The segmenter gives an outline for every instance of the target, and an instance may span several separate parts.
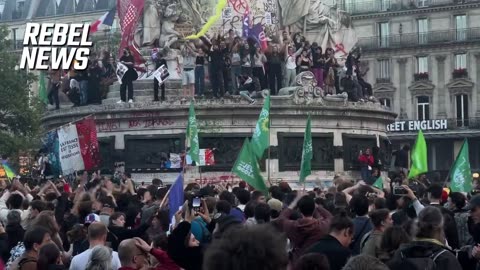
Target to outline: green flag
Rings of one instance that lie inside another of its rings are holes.
[[[38,96],[41,102],[45,104],[48,104],[48,96],[46,86],[45,77],[45,73],[42,71],[40,71],[39,82],[39,91]]]
[[[373,187],[377,188],[383,191],[383,186],[384,188],[383,181],[383,180],[381,176],[380,177],[379,176],[373,185]]]
[[[269,147],[269,140],[270,118],[269,114],[270,110],[270,96],[267,96],[264,102],[264,105],[258,119],[252,139],[251,143],[253,148],[253,151],[257,159],[261,159],[263,155],[265,150]]]
[[[247,137],[244,142],[243,146],[235,163],[232,169],[233,173],[253,187],[257,190],[262,191],[266,194],[268,193],[268,190],[262,176],[261,176],[257,161],[255,155],[252,150],[252,145]]]
[[[450,188],[452,192],[468,192],[472,191],[472,177],[469,159],[468,141],[465,139],[461,149],[459,152],[450,172]]]
[[[303,146],[302,157],[301,166],[300,177],[300,181],[302,184],[305,180],[307,176],[311,174],[311,161],[313,157],[312,143],[311,130],[311,121],[310,116],[308,116],[307,123],[305,131]]]
[[[411,157],[412,163],[410,169],[409,176],[408,174],[408,179],[410,179],[421,174],[428,172],[427,151],[427,147],[425,139],[422,131],[420,130],[417,136],[417,138],[414,146],[412,150]]]
[[[196,165],[198,166],[200,162],[199,155],[199,146],[198,131],[193,100],[190,105],[189,112],[188,124],[187,129],[187,137],[189,145],[189,149],[188,153],[193,161],[195,161]]]

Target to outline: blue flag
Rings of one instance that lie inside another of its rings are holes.
[[[175,182],[171,187],[170,189],[169,198],[169,218],[171,221],[175,214],[184,203],[184,198],[183,181],[184,183],[183,175],[184,174],[180,173]]]

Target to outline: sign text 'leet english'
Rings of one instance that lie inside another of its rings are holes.
[[[397,121],[391,124],[387,125],[387,131],[390,132],[403,132],[416,131],[423,130],[421,131],[432,130],[446,130],[447,128],[447,120],[415,120],[411,121]]]

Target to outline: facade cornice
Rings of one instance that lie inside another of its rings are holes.
[[[400,16],[422,14],[427,14],[437,12],[449,11],[448,12],[459,10],[475,9],[480,7],[480,3],[467,3],[465,4],[455,4],[445,6],[441,6],[422,8],[410,9],[404,10],[394,11],[374,12],[366,14],[352,15],[351,17],[353,21],[378,18],[387,18]]]
[[[405,57],[422,54],[428,55],[437,54],[454,53],[458,53],[460,50],[472,52],[476,57],[480,57],[480,43],[473,43],[467,44],[463,43],[461,44],[440,44],[436,46],[432,46],[426,47],[422,46],[405,48],[397,48],[377,50],[364,50],[362,54],[362,58],[366,59],[389,58],[396,56],[401,56]]]

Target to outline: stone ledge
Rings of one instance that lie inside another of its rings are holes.
[[[92,105],[81,107],[75,107],[53,111],[49,111],[43,116],[42,121],[45,126],[52,127],[73,121],[91,114],[95,114],[97,120],[106,119],[130,119],[132,114],[139,114],[135,118],[150,118],[160,116],[168,118],[181,119],[185,118],[188,114],[189,101],[183,101],[179,99],[170,99],[169,101],[163,102],[139,102],[135,103]],[[284,116],[278,119],[281,121],[286,118],[297,118],[305,115],[309,113],[313,115],[321,116],[327,119],[346,119],[351,120],[355,119],[365,121],[378,121],[386,124],[392,122],[397,115],[385,107],[375,103],[350,103],[346,106],[341,105],[337,102],[332,102],[324,101],[324,105],[317,104],[301,105],[293,104],[292,98],[288,96],[271,96],[271,115]],[[240,118],[244,117],[251,118],[257,118],[264,101],[260,100],[254,105],[250,105],[239,96],[232,96],[224,99],[205,99],[196,101],[196,113],[198,118],[207,118],[212,119],[230,117]]]

